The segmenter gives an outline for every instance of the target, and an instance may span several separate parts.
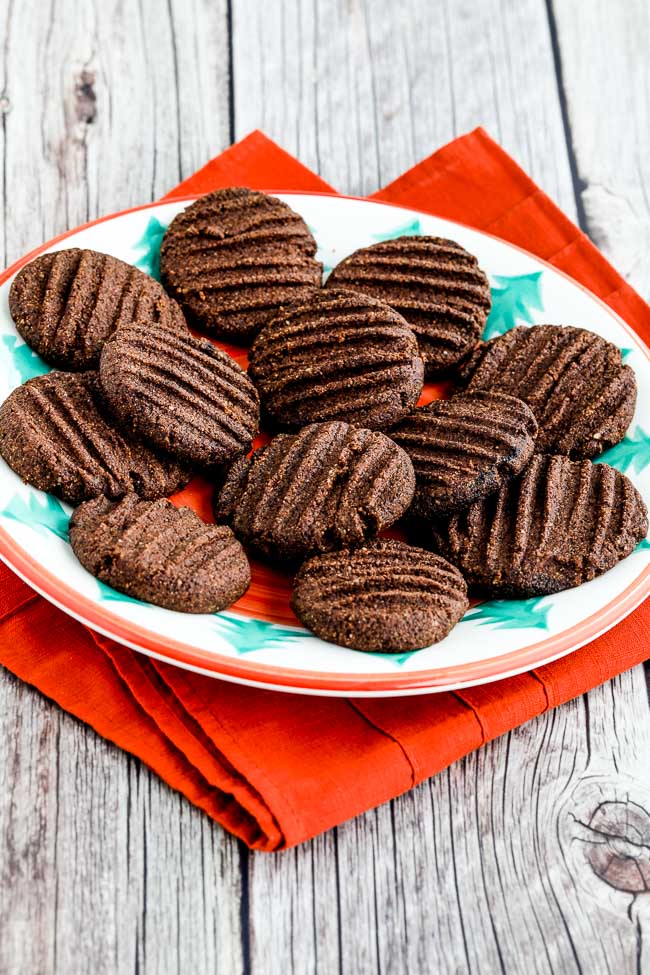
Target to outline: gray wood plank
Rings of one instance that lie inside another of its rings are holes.
[[[172,972],[201,971],[232,973],[243,969],[240,917],[241,872],[238,844],[143,767],[2,671],[0,675],[0,967],[2,973]],[[75,3],[61,0],[46,5],[33,1],[0,4],[4,48],[0,68],[2,214],[0,251],[6,264],[49,237],[83,221],[157,197],[202,164],[229,142],[227,0],[129,4],[114,2]]]
[[[650,125],[650,68],[647,55],[647,40],[650,29],[650,8],[644,0],[626,0],[625,4],[610,0],[595,0],[587,5],[577,0],[555,0],[552,4],[562,65],[562,76],[579,188],[589,234],[620,271],[646,298],[650,298],[650,171],[647,160]]]
[[[236,842],[141,765],[50,704],[47,700],[3,671],[0,714],[0,786],[4,800],[0,804],[0,972],[49,973],[179,972],[191,969],[230,973],[241,970],[239,850]]]
[[[127,5],[116,1],[77,4],[69,0],[55,0],[48,8],[34,0],[17,4],[4,1],[0,10],[0,22],[4,26],[2,146],[5,208],[2,241],[6,264],[48,238],[85,220],[157,198],[229,143],[227,1],[192,0],[161,5],[152,0]]]
[[[481,3],[415,0],[395,4],[388,0],[376,0],[372,4],[358,0],[282,0],[271,8],[251,0],[233,0],[233,69],[236,137],[260,126],[342,192],[361,195],[374,191],[449,139],[482,123],[572,217],[575,205],[562,125],[544,0],[485,0]]]
[[[270,859],[251,854],[249,869],[252,971],[264,972],[270,956],[286,972],[606,971],[633,972],[644,925],[638,897],[613,889],[595,873],[574,830],[578,814],[589,822],[599,801],[625,801],[615,811],[622,830],[632,803],[648,809],[648,778],[642,762],[650,718],[642,667],[503,738],[407,795],[302,848]],[[233,0],[233,66],[236,136],[258,125],[344,192],[367,194],[442,143],[477,124],[484,124],[574,219],[576,208],[546,7],[542,2],[422,3],[305,2],[286,0],[273,12],[249,0]]]

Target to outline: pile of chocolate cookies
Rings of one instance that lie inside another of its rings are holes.
[[[0,408],[0,454],[24,480],[77,506],[70,523],[70,544],[82,564],[100,580],[127,594],[177,611],[209,613],[231,606],[251,583],[247,552],[296,572],[291,604],[300,620],[324,639],[361,650],[392,652],[420,648],[442,639],[468,609],[467,587],[484,596],[522,598],[556,592],[596,577],[627,556],[648,532],[647,507],[628,477],[591,459],[623,437],[635,410],[635,375],[612,344],[582,328],[546,325],[517,328],[486,343],[480,339],[490,308],[490,284],[474,257],[453,240],[405,236],[361,249],[340,263],[324,285],[314,239],[301,217],[279,199],[238,187],[216,191],[196,201],[174,219],[162,238],[161,283],[111,256],[74,248],[41,255],[21,270],[11,286],[10,309],[20,335],[56,370],[16,388]],[[215,482],[213,525],[166,499],[200,470]],[[425,380],[443,377],[457,383],[452,397],[417,407]],[[229,355],[196,333],[249,345],[248,375]],[[377,536],[399,522],[415,545]],[[272,437],[266,445],[250,452],[261,425]]]

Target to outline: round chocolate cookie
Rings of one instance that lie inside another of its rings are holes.
[[[188,482],[189,474],[174,460],[158,457],[145,444],[128,441],[113,427],[102,403],[97,372],[75,373],[53,372],[33,379],[15,389],[0,407],[0,454],[8,464],[24,481],[74,504],[103,495],[114,499],[134,490],[142,498],[153,499],[172,493]]]
[[[19,272],[12,284],[9,297],[10,311],[19,332],[25,340],[45,361],[63,369],[82,370],[96,368],[104,341],[119,327],[137,320],[143,323],[161,323],[186,331],[186,322],[179,306],[152,277],[116,258],[96,251],[73,248],[42,255],[29,263]]]
[[[522,475],[506,482],[498,491],[445,520],[430,522],[435,547],[460,569],[467,580],[485,594],[496,597],[525,598],[552,593],[579,585],[605,572],[631,553],[648,532],[648,517],[646,507],[638,491],[626,476],[605,464],[571,460],[564,456],[535,455]]]
[[[412,465],[406,453],[385,435],[339,422],[310,425],[294,435],[279,435],[249,458],[240,458],[232,467],[221,490],[215,495],[214,510],[217,521],[227,521],[243,543],[267,558],[295,561],[317,552],[358,545],[399,519],[411,503],[415,482]]]
[[[472,350],[479,340],[491,307],[491,294],[488,280],[474,256],[454,241],[428,236],[403,236],[357,250],[334,268],[327,282],[327,287],[346,288],[381,299],[401,314],[415,333],[428,378],[448,373]]]
[[[143,501],[131,493],[116,503],[102,497],[82,504],[75,511],[70,521],[70,540],[73,551],[83,566],[101,581],[130,596],[175,611],[193,613],[214,613],[229,606],[245,593],[250,583],[250,567],[242,547],[228,527],[205,524],[189,507],[177,508],[167,500]]]
[[[100,362],[100,378],[104,394],[115,416],[124,428],[184,462],[204,468],[221,464],[250,449],[259,426],[259,399],[254,386],[232,357],[206,340],[195,339],[189,332],[183,333],[160,326],[154,329],[133,325],[119,329],[105,345]]]
[[[240,341],[250,340],[270,316],[286,303],[302,299],[311,289],[321,287],[322,265],[315,258],[317,245],[305,222],[285,203],[274,197],[244,188],[219,189],[200,198],[175,217],[164,236],[161,251],[161,273],[165,286],[179,302],[193,327],[213,335]]]
[[[442,640],[463,616],[468,607],[467,588],[461,573],[442,558],[424,550],[389,539],[379,539],[351,552],[341,551],[315,556],[304,563],[295,578],[291,601],[291,606],[301,622],[323,640],[362,651],[395,652],[419,649]]]
[[[539,325],[527,327],[517,327],[479,346],[461,370],[461,379],[470,393],[480,389],[500,390],[524,400],[532,409],[538,423],[537,451],[566,454],[576,458],[594,457],[623,438],[634,413],[637,389],[634,371],[622,362],[621,352],[616,346],[588,330],[570,326]]]
[[[460,394],[446,400],[436,400],[415,410],[390,431],[391,438],[406,450],[412,460],[416,477],[416,491],[411,513],[417,516],[429,517],[447,514],[458,510],[498,489],[504,481],[522,470],[534,452],[537,425],[531,409],[522,401],[501,392],[478,391],[470,394]]]
[[[250,351],[249,373],[261,395],[263,409],[271,424],[281,429],[295,429],[312,422],[342,420],[372,429],[383,429],[397,422],[415,406],[423,388],[424,368],[413,333],[399,314],[379,300],[345,291],[329,289],[317,292],[307,301],[285,309],[262,329]]]

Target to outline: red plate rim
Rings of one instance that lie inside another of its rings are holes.
[[[0,525],[0,558],[47,599],[91,628],[120,642],[176,664],[226,679],[298,691],[317,691],[350,695],[376,692],[384,694],[462,686],[497,680],[542,665],[579,648],[615,626],[644,601],[650,591],[650,565],[646,567],[621,594],[574,627],[527,647],[499,656],[451,667],[393,674],[333,673],[307,671],[244,661],[190,646],[162,636],[120,618],[77,592],[41,566]],[[22,257],[0,275],[0,285],[28,262],[55,244],[85,229],[132,213],[164,205],[197,199],[194,194],[132,207],[88,222],[53,238]],[[496,240],[520,252],[568,280],[600,304],[635,340],[650,360],[650,352],[641,337],[605,302],[569,275],[523,248],[462,222],[439,218]],[[282,195],[331,197],[355,200],[427,216],[437,216],[402,205],[341,194],[279,190],[267,190]]]

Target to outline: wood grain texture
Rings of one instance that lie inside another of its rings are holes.
[[[98,216],[157,198],[229,143],[227,0],[174,0],[163,4],[150,0],[134,3],[96,0],[81,4],[68,0],[4,2],[0,6],[4,43],[2,62],[2,124],[1,137],[4,213],[0,241],[6,264],[57,233]]]
[[[647,40],[650,29],[650,7],[645,0],[626,0],[625,4],[610,0],[600,0],[587,4],[574,0],[554,0],[552,8],[556,24],[563,83],[579,192],[587,231],[598,246],[630,282],[646,299],[650,298],[650,168],[648,164],[648,133],[650,129],[650,63],[647,56]]]
[[[0,966],[1,974],[208,971],[229,974],[243,969],[240,923],[241,868],[238,844],[140,765],[2,671],[0,678]],[[0,92],[3,218],[0,224],[0,250],[5,264],[53,235],[94,217],[156,198],[229,143],[227,6],[225,0],[175,0],[169,4],[104,2],[26,2],[0,4],[3,43]]]
[[[201,970],[229,974],[241,969],[241,942],[239,931],[240,874],[238,844],[140,764],[106,742],[3,671],[0,712],[1,759],[0,764],[0,890],[0,973],[76,973],[155,972]]]
[[[438,146],[480,124],[505,146],[571,217],[576,213],[563,132],[545,4],[540,0],[483,0],[478,4],[469,0],[406,0],[398,5],[388,0],[279,0],[272,13],[256,0],[233,0],[233,29],[235,136],[240,137],[254,127],[261,127],[342,192],[365,195],[387,183]]]
[[[650,970],[648,835],[650,714],[643,671],[641,667],[490,744],[416,790],[293,851],[273,856],[249,853],[145,769],[5,673],[0,674],[0,973],[172,972],[283,973],[630,972]],[[640,202],[632,149],[624,148],[623,176],[617,168],[625,121],[610,107],[603,118],[601,80],[620,60],[618,79],[630,77],[644,95],[631,110],[637,147],[642,145],[648,96],[647,64],[634,42],[646,25],[640,0],[619,18],[614,0],[583,7],[577,0],[558,0],[548,9],[544,0],[370,1],[356,0],[253,0],[120,3],[0,0],[3,45],[0,68],[1,250],[6,263],[69,225],[158,196],[228,143],[258,125],[346,193],[370,192],[440,144],[479,123],[487,127],[572,217],[576,214],[571,164],[588,187],[590,167],[601,167],[614,194],[634,201],[634,207],[617,206],[617,233],[599,239],[610,193],[581,196],[589,231],[617,262],[632,254],[631,275],[643,288],[643,251],[634,251]],[[592,17],[602,31],[610,18],[621,55],[597,39]]]
[[[574,850],[582,841],[570,831],[579,807],[590,819],[605,796],[637,796],[639,806],[649,809],[646,777],[628,740],[612,746],[612,729],[637,725],[647,733],[650,719],[642,667],[492,744],[411,793],[302,848],[273,858],[250,857],[251,956],[254,971],[264,972],[267,958],[274,957],[283,971],[404,972],[489,971],[634,971],[641,934],[630,895],[615,893]],[[485,125],[575,220],[577,212],[551,33],[546,6],[540,3],[445,3],[365,4],[360,2],[284,3],[275,19],[252,0],[234,0],[233,11],[235,134],[262,127],[344,192],[365,194],[391,179],[441,143],[479,123]],[[591,781],[591,765],[597,767],[598,799],[582,783]],[[627,809],[617,809],[619,824]]]

